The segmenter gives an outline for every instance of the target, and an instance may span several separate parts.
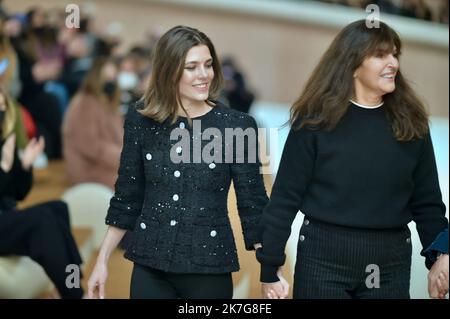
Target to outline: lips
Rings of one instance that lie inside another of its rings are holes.
[[[201,84],[196,84],[192,86],[197,90],[195,91],[197,91],[201,93],[203,93],[208,92],[209,88],[209,83],[199,83]]]
[[[388,79],[394,79],[396,75],[396,72],[388,72],[390,73],[385,73],[380,76],[380,77]]]

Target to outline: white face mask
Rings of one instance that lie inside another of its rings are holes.
[[[119,87],[123,90],[131,90],[137,87],[139,82],[139,78],[138,77],[135,73],[126,71],[123,71],[119,73],[118,78],[118,83]]]

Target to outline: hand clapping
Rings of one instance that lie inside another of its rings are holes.
[[[23,153],[22,160],[21,159],[23,169],[28,170],[29,170],[31,166],[36,159],[42,152],[43,151],[45,146],[45,142],[43,137],[39,137],[39,139],[33,138],[30,141],[26,147]]]
[[[16,139],[15,134],[12,134],[6,139],[1,151],[1,169],[6,173],[8,173],[11,169],[14,161],[14,157],[15,143]]]

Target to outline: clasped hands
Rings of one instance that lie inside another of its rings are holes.
[[[444,299],[449,290],[449,254],[442,254],[438,259],[433,265],[428,275],[428,291],[431,298],[436,299]]]
[[[284,299],[288,298],[289,292],[289,284],[282,274],[282,270],[280,266],[277,272],[277,275],[279,279],[279,281],[271,283],[262,283],[262,295],[263,299]]]

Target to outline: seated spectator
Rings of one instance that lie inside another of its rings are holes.
[[[249,110],[253,102],[255,97],[253,93],[248,90],[246,86],[245,79],[242,73],[236,65],[232,58],[225,58],[222,63],[222,68],[224,79],[224,89],[223,94],[227,101],[230,107],[239,111],[243,112],[248,113]]]
[[[18,114],[10,103],[5,90],[0,87],[0,238],[0,255],[15,255],[28,256],[41,265],[48,276],[52,281],[62,298],[83,298],[83,291],[81,287],[67,288],[66,283],[66,267],[71,264],[79,266],[82,262],[77,246],[71,233],[68,210],[66,204],[60,201],[48,202],[21,210],[16,209],[16,201],[21,200],[27,195],[32,186],[32,164],[44,148],[44,141],[42,137],[38,139],[33,138],[25,147],[22,158],[19,158],[16,145],[16,137],[14,129]]]
[[[38,10],[34,14],[32,9],[27,16],[29,20],[24,30],[19,30],[19,34],[15,32],[9,33],[11,44],[17,55],[21,91],[18,100],[29,112],[36,123],[39,134],[44,136],[46,141],[45,150],[46,155],[50,158],[61,158],[61,135],[60,128],[62,119],[62,115],[58,99],[55,95],[44,91],[45,83],[58,79],[61,69],[61,63],[55,60],[45,61],[39,58],[38,49],[39,35],[42,30],[42,18]],[[6,37],[2,33],[1,37]]]
[[[15,98],[10,95],[16,90],[14,88],[17,84],[15,75],[17,74],[17,61],[16,56],[14,51],[9,44],[9,41],[4,37],[0,37],[0,84],[9,95],[9,102],[15,113],[20,115],[22,111],[26,112],[21,106],[16,103]],[[24,126],[24,122],[21,116],[17,116],[17,118],[14,131],[16,135],[16,144],[19,149],[23,149],[27,144],[28,140]]]
[[[448,25],[449,23],[449,1],[447,0],[442,0],[440,4],[440,6],[438,18],[438,22],[443,23]]]
[[[432,16],[431,11],[423,0],[408,0],[410,1],[405,1],[403,5],[403,15],[409,17],[425,20],[430,21],[432,20]]]
[[[75,95],[70,104],[63,123],[63,135],[64,155],[66,162],[66,169],[70,183],[75,184],[85,182],[95,182],[103,184],[113,189],[117,174],[122,146],[123,132],[123,118],[119,112],[120,92],[117,83],[117,68],[111,60],[106,58],[98,58],[87,75],[79,92]]]

